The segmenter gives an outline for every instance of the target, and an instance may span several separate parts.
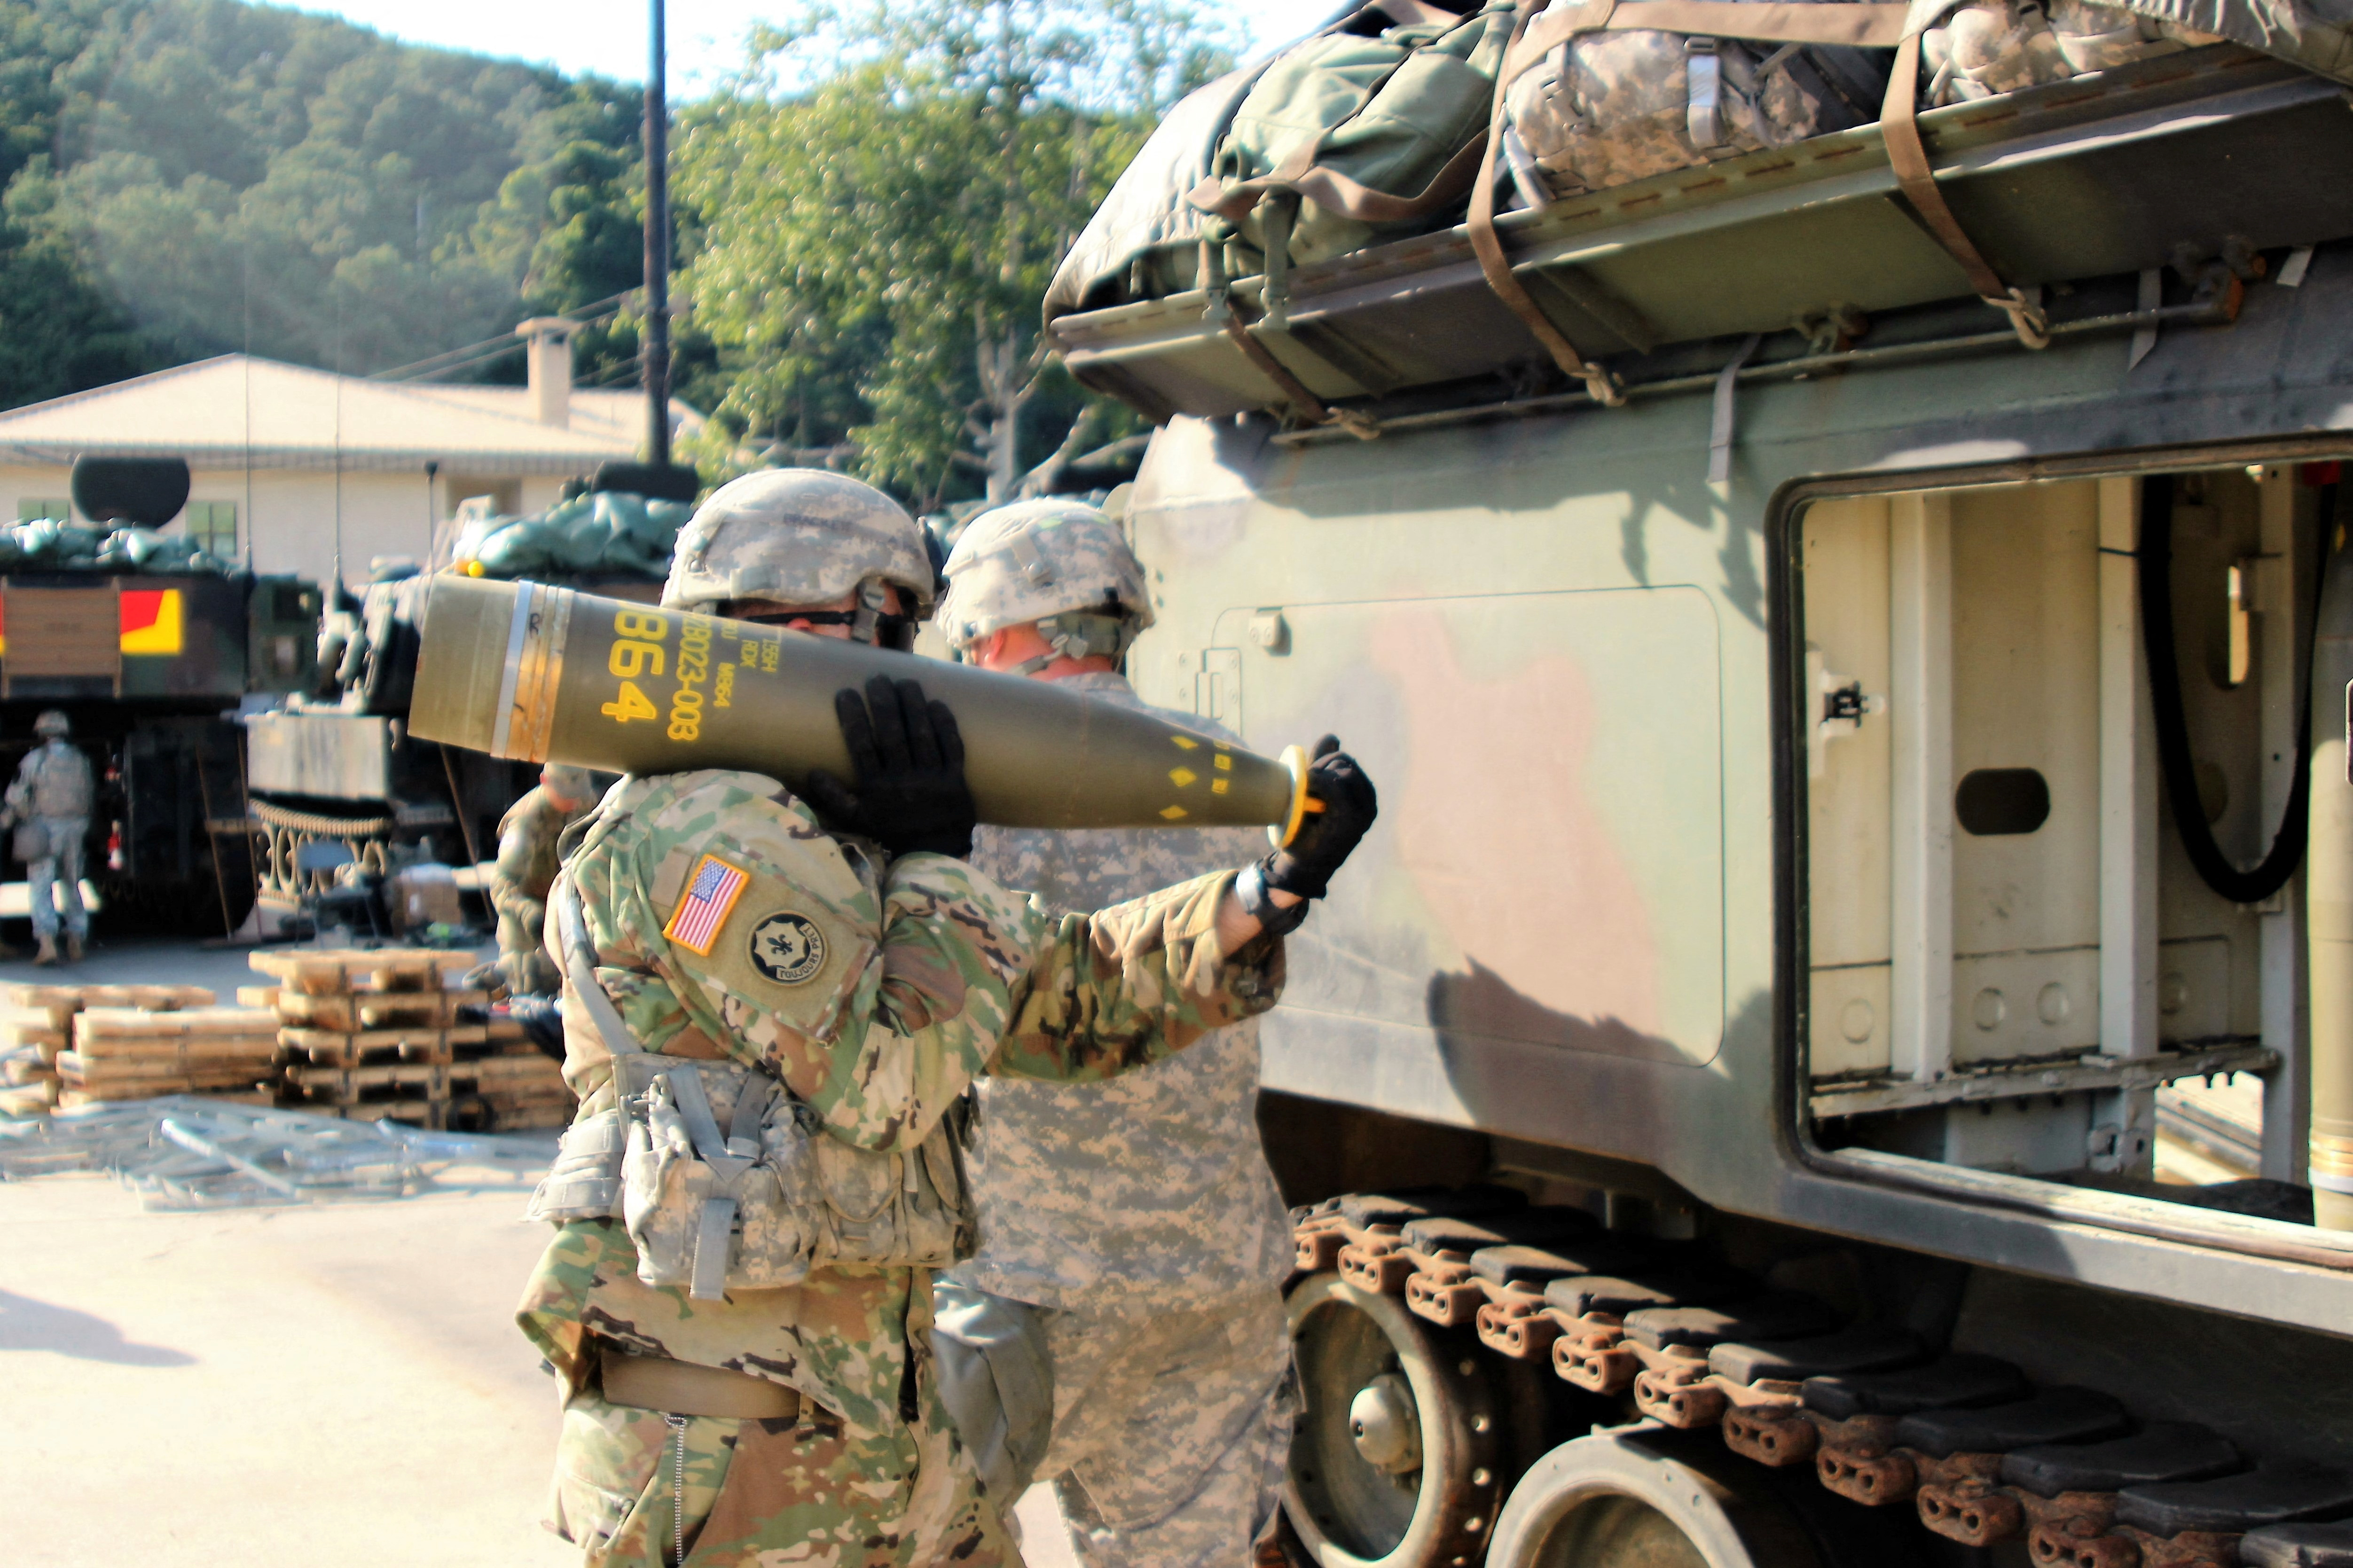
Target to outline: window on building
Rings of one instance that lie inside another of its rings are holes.
[[[17,521],[21,522],[42,519],[68,520],[70,516],[69,501],[61,498],[22,498],[17,502]]]
[[[191,500],[185,508],[186,531],[191,542],[223,562],[234,561],[237,551],[237,506],[235,502],[216,500]]]

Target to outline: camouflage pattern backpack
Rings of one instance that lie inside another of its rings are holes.
[[[1557,196],[1602,190],[1713,159],[1786,144],[1877,120],[1889,72],[1890,52],[1844,47],[1752,41],[1652,29],[1591,31],[1563,41],[1506,88],[1504,157],[1526,204],[1539,206]]]
[[[2212,39],[2170,22],[2081,0],[1975,0],[1957,8],[1922,38],[1923,101],[1934,105],[1979,99],[2104,69]]]

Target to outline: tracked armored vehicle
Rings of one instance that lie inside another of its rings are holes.
[[[1919,116],[1943,195],[1999,270],[2045,311],[2047,347],[1992,314],[1903,195],[1875,126],[1682,171],[1498,221],[1513,272],[1623,393],[1616,406],[1562,374],[1484,282],[1470,234],[1443,230],[1294,268],[1273,302],[1260,277],[1071,310],[1053,328],[1073,374],[1161,420],[1127,513],[1158,609],[1129,667],[1143,696],[1232,726],[1261,750],[1336,731],[1382,785],[1379,825],[1292,947],[1287,994],[1266,1022],[1262,1127],[1296,1209],[1300,1273],[1289,1294],[1304,1404],[1285,1500],[1300,1554],[1330,1568],[1959,1563],[2353,1564],[2353,807],[2346,747],[2353,622],[2353,117],[2342,85],[2226,44]]]
[[[0,768],[13,778],[18,760],[37,743],[31,727],[39,711],[56,707],[70,717],[74,742],[91,759],[99,790],[84,864],[100,897],[101,929],[219,935],[242,922],[253,900],[236,714],[248,701],[299,689],[311,679],[319,606],[317,585],[289,576],[258,576],[168,549],[182,540],[155,532],[181,511],[190,482],[185,466],[175,459],[81,458],[72,470],[75,502],[100,529],[37,522],[9,533],[0,571]]]

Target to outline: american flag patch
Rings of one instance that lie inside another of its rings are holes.
[[[750,881],[746,872],[712,856],[705,856],[696,868],[685,893],[664,929],[665,938],[702,956],[708,956],[722,926]]]

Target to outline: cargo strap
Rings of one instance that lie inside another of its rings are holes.
[[[1978,250],[1941,194],[1916,124],[1916,93],[1921,42],[1916,33],[1901,40],[1882,112],[1881,128],[1890,164],[1904,195],[1942,247],[1960,267],[1984,302],[2006,313],[2021,343],[2032,351],[2049,347],[2048,321],[2040,306],[2020,289],[2005,282]]]
[[[1588,394],[1598,402],[1615,406],[1626,401],[1622,386],[1605,367],[1587,360],[1515,277],[1495,226],[1495,151],[1503,142],[1507,86],[1526,66],[1514,68],[1512,62],[1520,58],[1532,22],[1543,9],[1545,0],[1535,0],[1520,13],[1493,94],[1488,132],[1479,143],[1482,156],[1472,187],[1467,225],[1472,247],[1491,291],[1520,320],[1564,373],[1583,382]]]
[[[1262,344],[1236,316],[1226,287],[1219,277],[1217,246],[1206,237],[1199,242],[1199,269],[1210,303],[1208,317],[1218,323],[1250,364],[1273,384],[1301,418],[1316,425],[1336,425],[1360,439],[1376,439],[1380,433],[1377,425],[1364,415],[1326,405]],[[1271,265],[1268,281],[1271,286],[1274,277]]]
[[[1882,112],[1883,136],[1898,188],[1986,303],[2006,312],[2021,343],[2032,350],[2049,346],[2044,312],[2025,292],[2005,282],[1984,258],[1941,195],[1915,122],[1920,35],[1905,33],[1909,4],[1820,0],[1591,0],[1551,9],[1546,0],[1533,0],[1520,18],[1498,78],[1482,163],[1473,185],[1467,227],[1485,280],[1566,374],[1583,382],[1596,400],[1613,406],[1625,401],[1622,391],[1606,368],[1587,360],[1516,278],[1495,228],[1493,150],[1504,139],[1506,95],[1512,84],[1555,49],[1579,36],[1597,31],[1648,30],[1761,43],[1894,48],[1898,51]]]
[[[600,1347],[599,1363],[603,1395],[609,1403],[678,1415],[744,1420],[790,1421],[798,1419],[802,1400],[797,1390],[752,1374],[627,1352],[607,1345]]]
[[[1303,417],[1316,425],[1335,424],[1361,440],[1377,438],[1380,433],[1377,424],[1366,416],[1349,410],[1334,408],[1323,402],[1267,349],[1229,310],[1224,320],[1224,331],[1253,366],[1272,382]]]

